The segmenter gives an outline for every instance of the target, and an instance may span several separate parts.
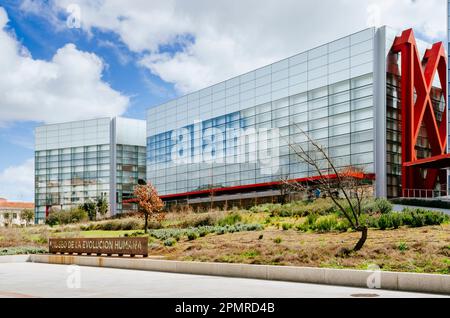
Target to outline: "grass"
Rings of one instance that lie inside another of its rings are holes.
[[[387,231],[371,229],[366,243],[362,250],[347,257],[338,257],[337,253],[342,246],[351,247],[356,243],[359,236],[357,232],[307,233],[295,231],[284,231],[280,229],[267,229],[261,232],[243,232],[209,236],[192,241],[181,240],[174,246],[169,248],[159,245],[152,248],[151,254],[165,255],[166,259],[179,260],[243,263],[252,264],[272,264],[298,266],[365,269],[368,265],[375,264],[383,270],[395,271],[433,273],[448,274],[450,270],[450,224],[446,224],[439,226],[428,226],[420,228],[408,228],[404,227]],[[264,239],[258,239],[262,234]]]
[[[101,238],[110,237],[122,237],[128,234],[128,235],[133,233],[137,231],[135,230],[122,230],[114,231],[96,230],[92,230],[90,231],[68,232],[56,233],[58,237],[74,237],[74,236],[90,238],[97,237]]]
[[[380,223],[385,230],[370,228],[368,239],[362,250],[347,257],[339,257],[338,251],[343,247],[351,248],[357,241],[360,234],[349,229],[343,217],[333,212],[327,201],[322,199],[312,203],[296,203],[288,205],[270,204],[262,205],[248,211],[236,209],[229,211],[212,210],[208,212],[196,213],[189,211],[168,213],[165,220],[161,222],[152,222],[148,233],[150,255],[162,255],[167,259],[180,260],[303,266],[364,269],[374,264],[385,270],[449,274],[450,270],[450,224],[433,225],[442,217],[426,211],[420,212],[406,210],[405,219],[396,223],[398,216],[386,208],[384,213],[379,213],[379,202],[370,206],[371,214],[366,217],[376,218],[375,226],[380,227]],[[0,228],[0,248],[12,253],[28,250],[46,250],[49,237],[108,237],[143,236],[142,219],[130,217],[122,218],[118,219],[51,227],[45,226],[36,226],[24,228]]]

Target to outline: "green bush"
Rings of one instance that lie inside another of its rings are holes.
[[[223,218],[221,219],[217,222],[218,227],[219,226],[233,225],[235,224],[242,221],[242,217],[239,213],[233,212],[228,214]]]
[[[388,228],[392,228],[396,229],[400,227],[403,223],[403,216],[401,213],[395,212],[389,212],[391,213],[383,214],[381,215],[378,220],[376,228],[377,227],[383,230],[384,230]]]
[[[80,226],[80,230],[84,231],[101,230],[107,231],[128,230],[139,230],[143,228],[143,222],[141,219],[128,217],[123,219],[114,219],[103,221],[96,222],[92,222],[88,224]],[[149,228],[157,228],[156,224],[149,222]],[[158,224],[160,226],[159,221]]]
[[[385,198],[378,198],[376,199],[375,200],[375,206],[376,210],[382,214],[390,213],[392,211],[393,207],[392,203],[388,200]]]
[[[38,247],[21,246],[19,247],[14,247],[0,248],[0,256],[9,255],[33,254],[39,254],[48,253],[47,249]]]
[[[334,214],[330,214],[332,215],[327,215],[318,217],[314,223],[313,228],[311,229],[321,232],[328,232],[333,230],[337,228],[338,220],[336,215]]]
[[[384,214],[383,216],[382,214],[378,220],[378,227],[383,230],[387,229],[392,227],[392,222],[391,218],[389,214]]]
[[[175,245],[176,241],[174,238],[169,238],[164,241],[164,246],[170,247],[174,245]]]
[[[427,225],[438,225],[448,221],[449,217],[442,212],[438,211],[426,210],[420,208],[416,209],[412,208],[405,208],[400,212],[392,212],[385,214],[383,214],[378,218],[376,227],[377,227],[383,230],[389,228],[393,228],[395,229],[403,225],[413,227],[421,227]]]
[[[403,216],[402,220],[404,225],[408,225],[412,227],[419,227],[427,225],[438,225],[448,221],[449,217],[442,212],[438,211],[427,210],[419,208],[416,209],[412,208],[404,208],[402,211]]]
[[[349,222],[347,219],[339,217],[337,213],[332,214],[320,216],[313,214],[308,215],[306,219],[303,223],[296,226],[296,230],[307,232],[305,231],[311,230],[320,232],[341,231],[346,231],[351,227]]]
[[[291,223],[283,223],[282,225],[282,229],[284,230],[288,230],[292,228],[293,226],[293,224]]]
[[[305,215],[310,214],[317,214],[324,215],[336,212],[336,208],[334,203],[329,199],[316,199],[310,203],[305,206]]]
[[[191,233],[195,233],[195,235],[200,236],[204,236],[211,233],[215,233],[219,235],[227,233],[230,233],[246,231],[255,231],[263,229],[263,226],[259,224],[234,224],[236,225],[216,226],[205,226],[194,228],[183,229],[177,228],[159,229],[155,229],[149,230],[149,235],[159,240],[165,241],[170,238],[180,237],[187,236]]]
[[[179,223],[173,226],[180,228],[184,228],[197,227],[203,226],[214,225],[215,221],[211,216],[206,213],[196,213],[189,215],[191,216],[183,220]]]
[[[258,213],[270,213],[272,217],[273,216],[276,216],[280,214],[282,210],[282,206],[283,205],[279,204],[265,203],[267,204],[263,204],[255,206],[251,208],[250,209],[251,212]]]
[[[144,231],[135,231],[131,233],[126,233],[125,232],[124,237],[137,237],[141,236],[145,234]]]
[[[280,237],[278,237],[274,239],[274,243],[279,244],[282,242],[282,238]]]
[[[448,221],[449,220],[449,216],[448,215],[438,211],[432,211],[428,210],[423,212],[425,219],[425,224],[428,225],[438,225]]]
[[[334,204],[331,200],[327,199],[318,199],[313,201],[294,201],[283,205],[278,203],[276,204],[268,203],[255,206],[249,209],[251,210],[249,211],[258,213],[263,212],[268,213],[272,216],[286,217],[297,216],[305,216],[311,214],[318,214],[323,215],[335,212],[335,208]]]
[[[83,222],[88,220],[88,216],[87,212],[79,208],[74,208],[69,210],[53,211],[50,212],[46,219],[46,224],[50,225],[50,226],[67,224]]]
[[[187,235],[188,240],[195,240],[199,237],[199,233],[198,235],[195,231],[190,231],[192,232],[188,232]]]
[[[406,251],[407,249],[408,251],[408,247],[406,243],[404,242],[400,242],[398,245],[398,249],[402,252]]]
[[[335,227],[336,230],[342,232],[348,231],[349,228],[351,228],[350,222],[346,219],[343,218],[339,219]]]

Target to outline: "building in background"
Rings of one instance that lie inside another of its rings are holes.
[[[315,169],[300,161],[289,147],[290,143],[308,146],[302,130],[328,149],[329,154],[339,169],[350,166],[363,168],[378,197],[419,196],[442,195],[446,183],[445,170],[441,170],[446,159],[446,151],[436,146],[435,139],[446,145],[446,137],[429,137],[431,126],[447,133],[446,104],[442,75],[434,77],[429,100],[426,84],[418,83],[417,90],[403,89],[408,95],[402,95],[402,80],[401,71],[423,73],[416,61],[409,61],[404,52],[410,48],[419,50],[418,61],[426,54],[424,66],[429,59],[431,45],[414,39],[412,31],[403,32],[385,27],[369,28],[288,58],[149,109],[147,113],[147,180],[153,183],[165,201],[175,203],[195,203],[277,196],[284,179],[311,182],[317,175]],[[412,125],[410,121],[402,121],[402,114],[407,114],[416,100],[423,101],[427,122],[420,122],[421,115],[417,115]],[[259,150],[261,133],[265,142],[266,152],[262,154]],[[242,148],[238,136],[246,135],[246,146]],[[439,59],[442,43],[433,46]],[[414,179],[406,179],[406,168]],[[402,69],[402,60],[408,61],[408,66]],[[432,163],[419,161],[432,157]],[[431,76],[438,72],[430,66]],[[435,159],[442,159],[437,166]]]
[[[145,180],[146,172],[146,155],[145,121],[118,117],[116,118],[105,118],[46,125],[37,127],[35,133],[35,218],[37,223],[42,223],[51,209],[70,209],[90,200],[96,200],[102,197],[109,202],[109,211],[111,215],[137,209],[134,203],[125,203],[132,195],[134,187],[140,179]]]
[[[0,198],[0,227],[15,225],[19,226],[26,225],[27,221],[21,218],[21,212],[26,209],[34,210],[35,205],[31,202],[10,202],[3,198]]]
[[[447,18],[448,16],[447,23],[447,50],[447,54],[448,61],[450,58],[450,0],[448,0],[447,5]],[[449,78],[450,70],[450,64],[448,64],[447,76],[448,84],[448,88],[447,86],[448,91],[447,102],[447,107],[448,105],[448,101],[450,97],[450,76]],[[447,185],[449,190],[450,190],[450,173],[446,173],[448,174],[448,181]],[[447,115],[447,117],[450,124],[450,116]],[[449,150],[449,146],[447,143],[447,151]],[[449,133],[450,135],[450,130]]]

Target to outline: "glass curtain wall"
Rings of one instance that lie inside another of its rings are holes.
[[[116,148],[117,160],[116,182],[117,186],[117,213],[137,211],[137,205],[133,203],[127,202],[127,200],[132,199],[135,185],[140,181],[145,183],[146,175],[146,147],[118,144]],[[121,201],[125,200],[125,202]]]
[[[59,209],[65,209],[77,206],[89,200],[94,200],[102,196],[107,199],[109,192],[110,156],[110,147],[107,143],[106,145],[100,145],[36,151],[35,155],[36,195],[37,219],[45,219],[46,209],[51,207]]]
[[[374,29],[371,28],[229,80],[186,96],[149,110],[147,122],[147,179],[153,182],[161,194],[183,193],[207,188],[224,187],[278,181],[282,178],[301,178],[316,175],[315,171],[296,157],[289,148],[288,143],[303,143],[305,139],[298,128],[302,129],[328,149],[331,156],[339,167],[351,165],[363,167],[367,173],[374,173],[373,90],[373,43]],[[279,164],[280,169],[274,174],[262,174],[258,163],[195,163],[185,164],[174,162],[173,151],[177,140],[173,138],[173,131],[183,127],[189,132],[188,136],[192,141],[192,152],[194,157],[203,150],[203,139],[208,128],[215,128],[225,133],[221,136],[226,153],[236,145],[227,137],[226,130],[234,128],[249,129],[278,128],[280,133]]]

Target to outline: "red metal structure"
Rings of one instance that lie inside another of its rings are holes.
[[[446,151],[447,145],[447,103],[445,98],[445,107],[439,122],[436,117],[431,95],[434,78],[438,74],[443,95],[447,97],[447,83],[446,79],[447,65],[447,58],[442,42],[436,43],[425,52],[423,59],[420,59],[414,35],[412,28],[402,32],[401,36],[396,37],[392,49],[393,53],[401,53],[401,126],[402,137],[401,141],[402,147],[402,188],[403,192],[407,189],[419,189],[430,190],[434,189],[438,180],[442,184],[445,180],[445,172],[439,169],[449,166],[449,156]],[[422,127],[425,127],[432,157],[426,158],[418,158],[416,146],[418,142],[419,133]]]

